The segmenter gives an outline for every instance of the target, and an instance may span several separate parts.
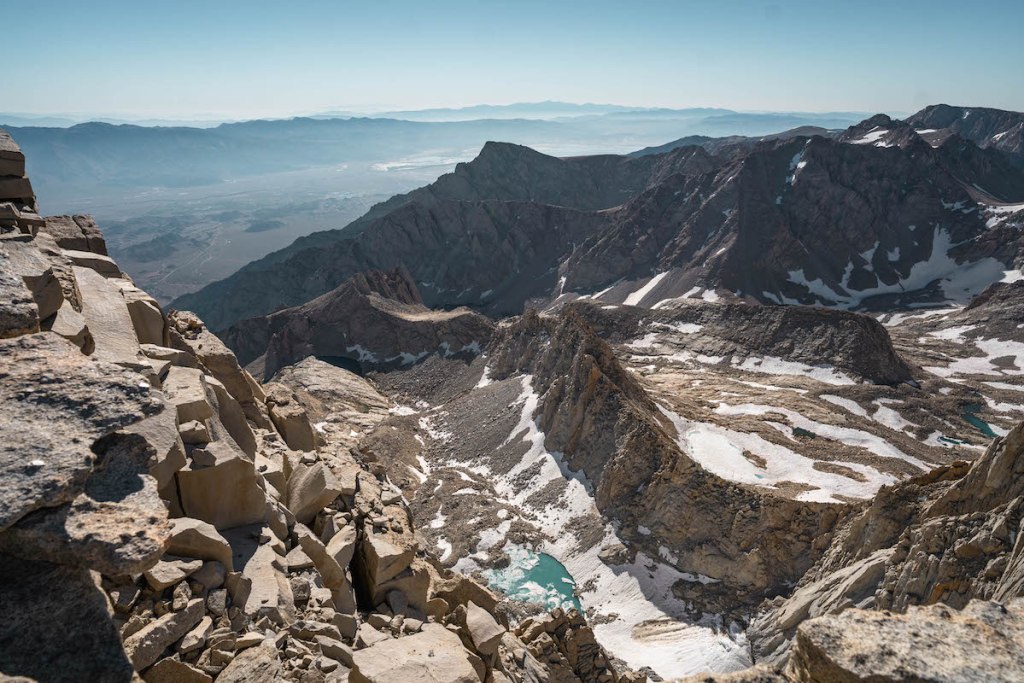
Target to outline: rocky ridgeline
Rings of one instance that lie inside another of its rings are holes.
[[[563,453],[570,470],[584,473],[594,488],[595,503],[603,515],[620,521],[623,529],[646,527],[651,535],[630,539],[639,547],[649,543],[655,557],[661,544],[679,557],[679,564],[701,574],[721,578],[721,583],[680,585],[681,597],[714,612],[756,603],[799,578],[828,544],[832,527],[843,512],[838,506],[797,501],[727,481],[702,468],[677,448],[670,424],[632,374],[622,367],[608,345],[587,321],[588,306],[572,305],[556,316],[541,316],[532,311],[499,330],[491,347],[494,380],[522,372],[532,374],[534,390],[543,397],[538,408],[538,425],[546,435],[545,446]]]
[[[841,525],[831,546],[786,600],[778,599],[754,619],[750,633],[758,660],[779,663],[786,659],[795,629],[803,619],[837,612],[850,606],[901,611],[912,605],[942,603],[960,609],[973,599],[1009,601],[1024,592],[1024,546],[1021,542],[1024,520],[1024,423],[993,443],[975,463],[956,462],[880,491],[870,505]]]
[[[573,302],[565,306],[584,318],[601,338],[613,344],[633,342],[637,328],[671,330],[685,325],[694,331],[685,336],[685,350],[710,356],[745,358],[770,356],[813,365],[826,361],[831,366],[872,383],[892,385],[912,380],[912,368],[897,353],[886,330],[877,320],[864,315],[824,308],[788,306],[765,306],[736,302],[721,302],[714,306],[702,301],[679,300],[654,310],[630,306],[607,307],[589,302]]]
[[[297,306],[333,290],[358,273],[403,265],[419,284],[426,304],[437,309],[468,306],[489,316],[510,316],[564,297],[592,296],[606,303],[629,303],[651,307],[665,300],[696,297],[738,299],[753,303],[798,304],[879,311],[925,303],[962,302],[1021,266],[1024,250],[1018,227],[1024,198],[1024,171],[1020,168],[1021,114],[988,110],[959,111],[967,120],[928,110],[903,122],[875,115],[838,136],[819,129],[757,139],[699,141],[656,154],[558,159],[508,143],[487,143],[476,158],[427,186],[378,204],[348,227],[311,236],[176,301],[174,305],[199,312],[218,332],[246,319]]]
[[[347,445],[312,425],[298,395],[282,384],[261,385],[240,367],[233,353],[190,312],[165,315],[106,255],[101,234],[89,218],[75,215],[6,227],[0,238],[0,402],[2,409],[0,459],[0,611],[0,673],[42,681],[337,681],[369,682],[638,681],[645,679],[610,662],[579,613],[559,611],[510,627],[497,597],[474,581],[443,569],[419,548],[408,508],[397,488],[365,467]]]
[[[415,283],[403,268],[388,272],[372,271],[357,274],[334,290],[300,306],[279,311],[267,316],[242,321],[224,333],[225,340],[236,352],[241,361],[269,379],[283,368],[310,356],[347,359],[356,371],[385,370],[409,366],[436,352],[449,357],[473,357],[492,333],[494,325],[488,318],[463,307],[450,311],[433,311],[425,306]]]

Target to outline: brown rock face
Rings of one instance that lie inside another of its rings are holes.
[[[0,338],[9,338],[40,331],[38,310],[29,291],[21,280],[8,270],[8,258],[5,252],[0,252],[0,262],[4,267],[0,274]]]
[[[0,230],[11,229],[28,234],[34,233],[44,222],[37,213],[34,193],[25,172],[25,157],[18,145],[5,130],[0,129]]]
[[[263,377],[270,378],[283,367],[297,362],[308,356],[314,356],[362,370],[395,368],[413,364],[434,353],[446,356],[471,356],[478,353],[489,337],[494,325],[489,320],[466,309],[433,312],[422,304],[416,285],[404,270],[391,271],[360,273],[336,289],[301,306],[277,312],[265,317],[241,322],[226,333],[226,338],[246,364],[263,355]]]
[[[44,225],[40,227],[40,232],[50,235],[62,249],[99,254],[104,256],[108,255],[104,238],[98,226],[93,218],[87,215],[63,216],[47,216]]]

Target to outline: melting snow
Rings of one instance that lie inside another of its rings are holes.
[[[619,281],[617,281],[610,286],[604,289],[592,294],[584,295],[580,296],[579,299],[592,299],[596,300],[605,294],[617,285]]]
[[[972,342],[984,355],[976,357],[960,358],[945,367],[925,366],[924,369],[938,376],[948,378],[957,375],[975,374],[988,375],[1024,376],[1024,343],[1013,341],[1006,341],[995,339],[977,339]],[[1014,369],[997,366],[994,361],[1007,358],[1012,359]]]
[[[474,388],[478,388],[477,389],[485,387],[493,383],[493,381],[489,375],[489,366],[485,365],[480,379]]]
[[[882,137],[889,133],[889,130],[881,127],[876,127],[859,138],[850,140],[850,144],[856,144],[860,145],[867,144],[875,144],[879,142]]]
[[[922,289],[939,279],[941,288],[947,299],[965,302],[990,284],[1005,276],[1005,266],[994,258],[988,257],[972,263],[959,264],[947,253],[954,245],[948,231],[936,226],[933,237],[931,254],[927,260],[914,263],[908,276],[890,285],[885,284],[859,291],[851,288],[848,282],[854,268],[851,260],[839,285],[843,293],[834,290],[819,277],[809,281],[803,269],[789,271],[789,281],[805,287],[810,293],[844,308],[854,307],[867,298],[882,294],[899,294]]]
[[[406,405],[396,404],[388,410],[389,414],[402,416],[406,416],[410,415],[417,414],[418,411],[411,407]]]
[[[752,404],[745,404],[733,406],[720,402],[714,413],[725,416],[752,415],[757,416],[772,412],[784,415],[792,425],[828,439],[834,440],[849,446],[864,449],[877,456],[902,460],[922,470],[931,469],[931,465],[904,453],[884,439],[871,433],[856,429],[821,423],[805,417],[795,411],[785,408]]]
[[[958,326],[947,328],[943,330],[929,332],[927,335],[940,339],[964,343],[963,334],[976,328],[976,325],[966,325],[964,326]]]
[[[839,502],[833,494],[862,499],[870,498],[882,485],[893,483],[896,479],[869,466],[853,463],[843,463],[864,477],[866,481],[860,481],[838,474],[821,471],[813,467],[816,461],[765,439],[757,434],[735,431],[710,423],[692,422],[659,405],[659,409],[673,424],[677,433],[677,443],[680,449],[708,471],[727,480],[767,488],[774,488],[781,482],[802,483],[815,488],[798,495],[799,500],[823,502]],[[760,467],[743,455],[746,450],[765,460],[765,467]]]
[[[597,619],[594,629],[600,643],[634,668],[650,666],[662,676],[674,678],[709,670],[727,671],[749,666],[749,657],[742,633],[731,637],[704,626],[685,622],[685,605],[673,596],[671,586],[679,580],[692,580],[694,576],[639,553],[634,563],[610,568],[599,558],[601,547],[619,542],[612,525],[605,525],[605,540],[581,551],[577,536],[568,529],[569,522],[583,515],[598,516],[591,485],[584,475],[570,471],[559,453],[548,452],[544,446],[545,437],[534,418],[540,398],[532,389],[532,376],[523,376],[523,392],[513,404],[521,406],[520,418],[503,445],[525,441],[527,448],[520,461],[508,472],[497,476],[483,462],[472,469],[492,480],[497,493],[522,509],[533,512],[543,531],[556,541],[544,543],[543,551],[560,561],[579,585],[588,587],[579,595],[584,608],[599,615],[613,618],[604,623]],[[554,480],[564,481],[564,489],[557,503],[538,510],[529,500],[534,492]],[[657,633],[648,635],[647,625],[657,622]],[[464,558],[459,562],[471,570],[473,562]],[[528,482],[521,481],[528,471],[532,476]]]
[[[776,375],[792,375],[808,377],[828,384],[839,385],[851,385],[856,384],[855,380],[831,366],[811,366],[800,362],[788,361],[777,357],[767,356],[763,358],[747,358],[740,364],[737,359],[733,359],[732,365],[738,369],[745,371]]]
[[[828,402],[841,407],[853,414],[862,417],[867,418],[868,414],[866,410],[853,400],[833,395],[823,394],[819,397]]]
[[[622,304],[626,305],[639,305],[643,298],[649,294],[667,274],[667,271],[654,276],[644,285],[626,297]]]
[[[890,404],[901,402],[891,399],[877,399],[872,403],[878,407],[871,419],[896,431],[912,434],[917,425],[908,421],[894,409],[887,407]]]
[[[1016,385],[1003,382],[989,381],[983,382],[983,383],[994,388],[1013,391],[1024,392],[1024,385]]]

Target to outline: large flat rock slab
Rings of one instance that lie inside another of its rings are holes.
[[[438,624],[430,623],[425,625],[420,633],[395,640],[386,640],[368,648],[353,653],[354,664],[348,680],[352,683],[401,683],[415,681],[434,683],[480,683],[480,679],[473,666],[459,636]]]
[[[0,341],[0,406],[4,407],[0,424],[0,479],[5,483],[0,489],[0,529],[5,529],[31,511],[70,502],[83,491],[98,458],[91,448],[100,438],[164,410],[164,401],[136,373],[83,356],[77,347],[54,333],[39,333]]]
[[[798,629],[796,646],[790,661],[789,672],[796,681],[870,681],[878,683],[910,681],[931,681],[937,683],[971,683],[1015,680],[1024,669],[1024,600],[1017,600],[1006,606],[993,602],[973,601],[962,612],[941,604],[924,607],[912,607],[903,615],[882,611],[848,610],[839,615],[823,617],[806,622]]]

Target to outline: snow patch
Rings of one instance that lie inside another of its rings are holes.
[[[733,367],[744,371],[776,375],[791,375],[808,377],[831,385],[851,385],[856,384],[855,380],[831,366],[822,365],[818,366],[812,366],[802,363],[771,356],[767,356],[763,358],[748,357],[741,362],[734,358],[732,362]]]
[[[868,418],[869,416],[866,410],[853,400],[833,395],[823,394],[818,397],[837,406],[838,406],[855,415],[861,417]]]
[[[788,272],[789,281],[801,286],[822,300],[843,308],[850,308],[858,305],[866,298],[883,294],[899,294],[920,290],[937,280],[944,295],[949,300],[965,303],[976,294],[1005,275],[1005,266],[994,258],[988,257],[972,263],[959,263],[949,256],[949,251],[954,245],[949,232],[940,227],[936,227],[933,236],[931,253],[928,259],[913,264],[908,276],[891,285],[883,284],[863,290],[853,290],[848,281],[854,268],[852,260],[847,266],[837,292],[820,278],[809,279],[802,268]]]
[[[869,466],[853,463],[843,463],[864,477],[865,481],[860,481],[844,476],[815,469],[815,460],[799,454],[784,446],[771,442],[756,434],[736,431],[710,423],[688,421],[676,413],[659,405],[659,409],[676,428],[678,447],[706,470],[726,480],[767,488],[775,488],[782,482],[802,483],[814,488],[797,496],[799,500],[821,502],[839,502],[835,494],[862,499],[870,498],[883,485],[893,483],[896,479]],[[766,466],[762,467],[744,456],[745,450],[764,460]]]
[[[667,274],[667,271],[654,276],[644,285],[626,297],[622,304],[626,305],[638,305],[658,284]]]

